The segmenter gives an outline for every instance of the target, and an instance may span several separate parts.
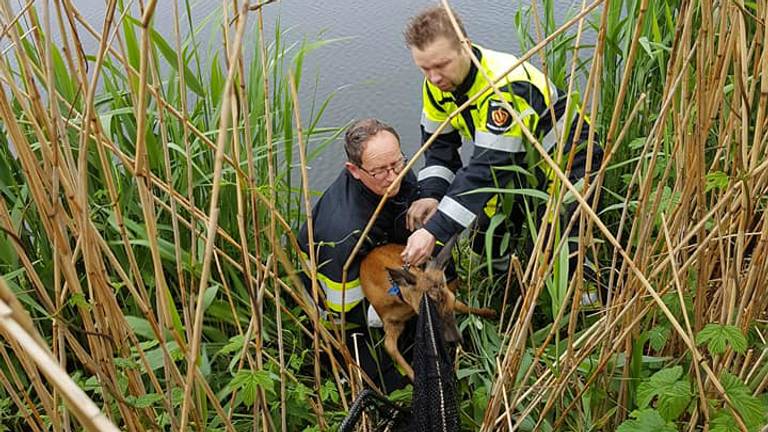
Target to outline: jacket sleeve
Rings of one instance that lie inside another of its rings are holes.
[[[458,131],[454,129],[452,125],[448,124],[435,139],[425,154],[425,166],[418,174],[418,180],[420,191],[420,198],[429,198],[442,199],[455,177],[455,173],[461,168],[462,164],[459,152],[461,145],[461,137]],[[448,114],[435,99],[425,79],[423,87],[423,106],[420,129],[421,127],[422,144],[426,143],[442,123],[448,118]]]
[[[445,241],[453,235],[470,226],[475,220],[493,194],[492,192],[477,192],[478,189],[505,187],[512,177],[512,170],[493,170],[493,167],[503,167],[524,162],[526,149],[521,128],[513,119],[496,95],[491,95],[480,104],[479,119],[484,119],[476,124],[473,154],[467,166],[457,171],[455,179],[438,206],[438,211],[424,227],[440,241]],[[510,93],[504,93],[505,99],[517,113],[521,120],[529,129],[533,129],[537,119],[536,113],[525,100]]]
[[[346,285],[342,286],[343,267],[354,246],[359,238],[359,232],[352,232],[344,238],[337,241],[315,241],[315,255],[317,266],[317,278],[319,286],[322,290],[325,297],[325,305],[328,310],[338,312],[343,310],[348,311],[361,302],[364,296],[360,287],[359,272],[360,262],[368,251],[368,245],[364,244],[348,269]],[[309,262],[306,222],[299,233],[299,244],[301,251],[301,259]],[[312,288],[309,275],[304,274],[302,278],[308,291]]]

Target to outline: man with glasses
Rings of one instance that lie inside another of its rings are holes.
[[[370,350],[375,345],[381,348],[382,344],[372,338],[368,328],[369,323],[375,324],[378,318],[365,300],[359,283],[359,265],[364,256],[377,246],[387,243],[405,243],[410,233],[405,226],[406,213],[417,192],[416,177],[409,172],[398,185],[394,186],[386,203],[348,270],[346,285],[342,288],[342,275],[343,267],[382,197],[406,165],[406,160],[400,149],[399,135],[392,127],[376,119],[365,119],[354,122],[345,133],[345,148],[347,159],[343,170],[314,206],[312,216],[318,283],[323,290],[325,301],[319,306],[326,318],[340,323],[341,312],[345,311],[347,347],[353,355],[358,354],[361,367],[386,393],[407,384],[407,379],[397,371],[392,361],[383,349]],[[309,250],[308,228],[306,222],[299,233],[299,242],[305,261]],[[311,286],[309,279],[303,275],[306,288]]]

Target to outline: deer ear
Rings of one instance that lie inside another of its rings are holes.
[[[418,314],[421,296],[419,291],[417,291],[416,286],[417,279],[415,275],[409,271],[399,268],[395,269],[391,268],[387,268],[389,275],[391,286],[388,292],[392,295],[395,295],[399,294],[402,300],[407,304]]]
[[[435,268],[444,269],[448,262],[453,248],[457,242],[458,234],[454,234],[444,245],[440,252],[436,257],[429,261],[427,268]]]
[[[416,276],[408,270],[403,269],[399,269],[387,268],[388,273],[391,280],[401,286],[406,285],[416,285]]]

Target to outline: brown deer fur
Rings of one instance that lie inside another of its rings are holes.
[[[428,264],[424,270],[413,268],[406,270],[402,269],[401,252],[405,246],[396,244],[389,244],[375,248],[361,263],[360,272],[361,287],[365,296],[381,318],[385,334],[385,349],[406,373],[410,379],[415,379],[413,370],[403,357],[398,348],[398,339],[408,320],[418,313],[422,297],[426,292],[435,303],[443,325],[443,334],[446,342],[456,342],[460,340],[460,335],[452,312],[469,313],[488,318],[496,317],[495,311],[487,308],[470,308],[454,297],[457,281],[453,281],[449,286],[446,282],[442,265],[447,261],[453,241],[442,250],[448,253],[443,253]],[[394,281],[399,287],[402,296],[392,295],[389,291]]]

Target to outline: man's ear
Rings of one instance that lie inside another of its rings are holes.
[[[345,163],[345,167],[349,172],[355,179],[360,180],[361,172],[360,167],[348,161],[346,162]]]

